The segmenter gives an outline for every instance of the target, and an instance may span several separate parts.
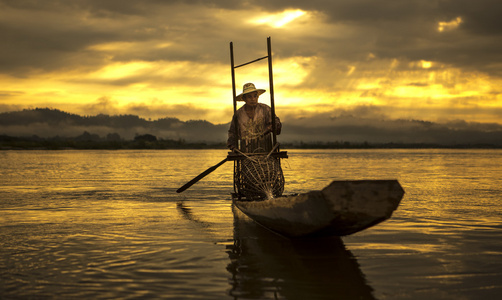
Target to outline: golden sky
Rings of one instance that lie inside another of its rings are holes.
[[[271,35],[273,52],[274,86],[277,112],[283,121],[305,119],[321,123],[332,118],[348,115],[371,118],[426,120],[436,122],[461,120],[469,122],[502,123],[502,48],[500,12],[501,2],[492,0],[458,0],[454,1],[424,0],[258,1],[145,1],[48,0],[44,1],[0,0],[0,112],[39,107],[50,107],[81,115],[110,114],[134,114],[146,118],[176,117],[182,120],[203,119],[217,124],[229,122],[232,114],[229,42],[234,42],[236,65],[266,55],[266,38]],[[266,60],[236,70],[237,89],[248,81],[269,90]],[[259,99],[269,104],[269,93]]]

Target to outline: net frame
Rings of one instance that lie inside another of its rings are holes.
[[[260,155],[255,155],[251,157],[247,157],[242,160],[235,161],[234,168],[234,182],[235,188],[240,198],[244,198],[247,200],[253,201],[271,199],[275,197],[280,197],[284,190],[285,181],[281,165],[280,158],[272,157],[266,154]]]

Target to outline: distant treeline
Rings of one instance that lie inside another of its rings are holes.
[[[17,111],[0,113],[0,125],[17,125],[40,124],[45,123],[58,126],[63,125],[70,126],[105,126],[115,128],[129,128],[154,126],[163,126],[168,128],[173,126],[196,126],[200,123],[205,121],[198,120],[194,121],[183,122],[176,118],[164,118],[152,121],[141,118],[135,115],[118,115],[112,116],[104,114],[100,114],[93,116],[82,116],[75,114],[65,112],[58,109],[44,108],[37,108],[33,109],[26,109],[21,111]]]
[[[4,135],[0,135],[0,150],[53,150],[86,149],[116,150],[125,149],[226,149],[226,142],[219,143],[187,142],[182,139],[177,140],[163,139],[159,139],[155,136],[150,134],[138,135],[132,140],[124,140],[117,133],[112,133],[103,138],[98,135],[85,132],[81,135],[73,138],[62,137],[42,138],[37,136],[25,137],[16,137]],[[337,141],[335,142],[318,142],[306,143],[302,142],[288,143],[281,143],[281,149],[428,149],[439,148],[472,149],[501,149],[502,146],[486,144],[465,144],[451,145],[447,146],[438,144],[414,143],[371,143],[365,142],[361,143]]]
[[[215,144],[199,143],[189,143],[182,139],[178,140],[162,139],[158,139],[154,136],[149,134],[141,135],[136,136],[133,140],[122,140],[118,134],[109,134],[104,139],[95,134],[84,132],[81,136],[70,138],[63,137],[41,138],[37,136],[27,137],[16,137],[0,135],[0,150],[56,150],[79,149],[107,149],[111,150],[128,149],[217,149],[226,147],[224,143]]]
[[[19,111],[0,113],[0,149],[193,149],[208,148],[217,149],[224,148],[230,123],[215,124],[202,120],[194,120],[182,121],[176,118],[168,117],[155,120],[146,119],[133,115],[110,115],[100,114],[93,116],[82,116],[50,108],[38,108]],[[317,121],[313,119],[308,122],[290,117],[283,120],[283,128],[279,139],[284,149],[359,149],[394,148],[502,148],[502,124],[494,123],[470,123],[462,121],[443,123],[415,120],[397,120],[375,119],[353,116],[340,116],[327,119],[319,120],[319,125],[315,125]]]
[[[134,136],[152,133],[167,140],[176,140],[181,139],[197,143],[201,141],[218,142],[225,138],[230,123],[216,125],[204,120],[196,120],[182,121],[176,118],[167,117],[155,120],[146,119],[133,115],[109,115],[101,114],[94,116],[82,116],[61,111],[57,109],[43,108],[27,109],[20,111],[0,113],[0,135],[4,135],[16,137],[34,134],[51,141],[55,139],[49,136],[64,136],[69,142],[76,138],[66,138],[77,135],[84,131],[88,131],[105,136],[109,133],[118,133],[127,140],[133,139]],[[106,144],[106,138],[99,143]],[[35,138],[31,140],[39,140]]]
[[[502,145],[484,144],[462,144],[446,145],[430,143],[374,143],[362,142],[364,143],[341,141],[334,142],[314,142],[306,143],[302,142],[296,143],[281,143],[281,148],[286,149],[502,149]]]

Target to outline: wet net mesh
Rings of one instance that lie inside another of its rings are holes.
[[[278,197],[282,195],[284,188],[284,178],[279,158],[276,158],[265,155],[256,155],[240,161],[236,164],[235,180],[239,194],[243,195],[249,200],[270,199],[274,197]]]

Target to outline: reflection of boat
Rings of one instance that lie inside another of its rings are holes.
[[[256,222],[273,231],[288,237],[343,235],[348,235],[362,230],[377,224],[391,217],[392,213],[396,209],[404,195],[404,191],[397,180],[363,180],[361,181],[335,181],[320,191],[313,191],[303,194],[273,198],[262,201],[242,201],[237,197],[233,197],[234,202],[237,207]]]
[[[345,247],[342,240],[338,237],[307,239],[286,239],[267,230],[257,224],[233,206],[234,218],[234,244],[227,246],[230,262],[226,268],[231,273],[229,295],[237,299],[375,299],[372,295],[372,289],[366,282],[355,257]]]

